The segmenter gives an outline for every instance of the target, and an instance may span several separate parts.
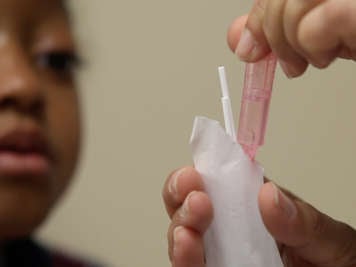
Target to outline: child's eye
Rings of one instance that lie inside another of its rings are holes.
[[[69,51],[53,51],[49,52],[43,53],[37,55],[36,60],[37,58],[37,64],[38,64],[40,68],[47,69],[56,73],[61,74],[70,74],[74,71],[79,67],[80,63],[79,57],[77,56],[75,52]]]

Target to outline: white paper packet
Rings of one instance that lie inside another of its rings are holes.
[[[225,132],[218,122],[204,117],[196,117],[190,142],[192,148],[193,158],[196,170],[202,175],[205,184],[205,188],[212,202],[214,210],[214,219],[204,238],[207,267],[283,267],[276,243],[266,229],[262,221],[258,207],[258,193],[263,181],[263,168],[255,162],[251,162],[244,153],[240,145],[232,140]]]

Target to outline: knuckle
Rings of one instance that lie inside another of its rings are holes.
[[[255,37],[263,35],[263,28],[264,12],[262,9],[254,7],[250,13],[249,15],[246,23],[246,27],[250,30]]]
[[[266,0],[257,0],[251,11],[251,15],[254,14],[256,19],[257,19],[261,20],[264,16],[265,11],[266,7]]]
[[[282,33],[274,28],[268,20],[269,19],[265,19],[262,25],[263,31],[266,39],[270,47],[277,55],[283,53],[286,47],[287,46],[286,41]]]
[[[258,9],[262,12],[264,12],[264,11],[266,7],[267,1],[265,0],[256,0],[255,5],[256,9]]]

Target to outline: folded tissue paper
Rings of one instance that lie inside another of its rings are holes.
[[[255,161],[251,161],[245,154],[241,146],[230,136],[224,130],[218,122],[204,117],[196,117],[190,143],[191,143],[193,158],[196,170],[202,175],[207,193],[212,201],[214,212],[214,219],[204,237],[207,267],[279,267],[283,266],[276,243],[263,224],[258,206],[258,192],[263,183],[264,169]]]

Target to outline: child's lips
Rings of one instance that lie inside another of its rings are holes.
[[[51,165],[48,159],[42,155],[35,153],[23,154],[15,152],[7,151],[0,151],[0,176],[22,176],[26,175],[37,176],[45,176],[50,173]]]
[[[49,175],[51,171],[53,163],[53,158],[46,140],[39,130],[26,130],[16,129],[8,132],[0,136],[0,176],[13,177],[19,176],[24,177],[30,176],[33,177],[44,177]]]

